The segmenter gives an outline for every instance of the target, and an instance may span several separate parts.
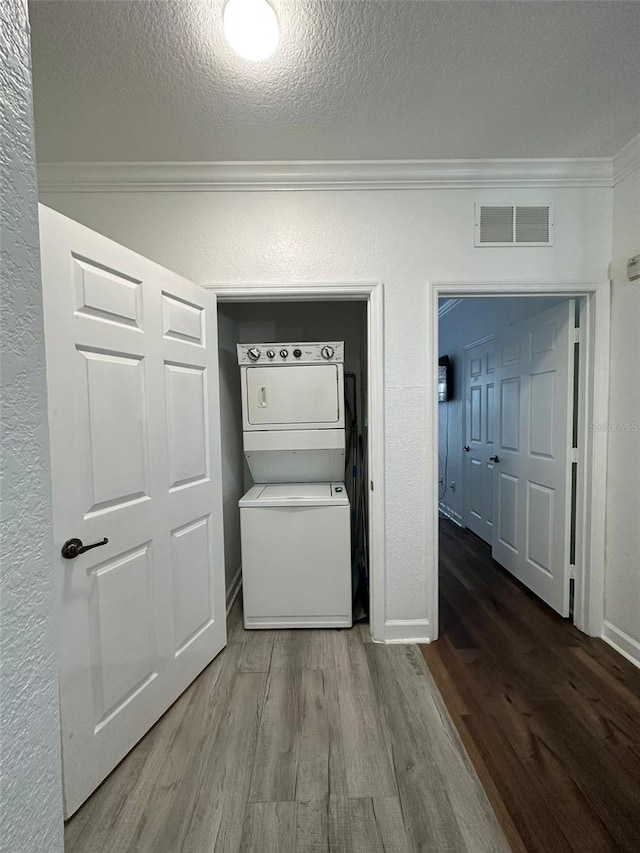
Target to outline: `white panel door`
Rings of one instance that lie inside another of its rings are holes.
[[[560,305],[504,329],[496,337],[497,442],[494,475],[494,518],[493,557],[561,615],[569,616],[569,599],[571,444],[572,439],[575,301],[568,300]]]
[[[492,544],[493,528],[493,462],[489,459],[495,452],[495,342],[491,340],[470,348],[466,351],[465,368],[466,423],[463,463],[465,467],[465,493],[464,524],[488,544]]]
[[[226,643],[218,400],[217,333],[214,297],[201,288],[51,210],[41,207],[40,220],[51,449],[58,603],[60,691],[65,814],[70,816]],[[108,539],[107,543],[67,560],[60,554],[63,543],[74,537],[89,545]]]

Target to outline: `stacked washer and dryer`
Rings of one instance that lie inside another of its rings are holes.
[[[239,344],[237,350],[241,376],[244,454],[255,484],[239,501],[241,533],[244,620],[245,628],[351,627],[352,621],[350,506],[344,482],[345,450],[344,386],[344,342],[313,343]]]

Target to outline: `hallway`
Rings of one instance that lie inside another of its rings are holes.
[[[228,645],[65,826],[65,853],[237,853],[416,853],[427,850],[451,853],[508,853],[506,841],[416,646],[372,644],[363,626],[347,630],[245,631],[239,601],[230,614]]]
[[[446,520],[440,524],[440,641],[421,649],[514,851],[582,851],[637,851],[640,834],[640,671],[602,641],[585,636],[536,598],[491,559],[491,549],[477,537]]]

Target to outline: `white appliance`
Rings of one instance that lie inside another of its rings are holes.
[[[343,478],[345,460],[344,399],[344,342],[312,343],[242,344],[237,347],[241,376],[244,451],[255,485],[240,501],[244,618],[246,628],[343,627],[352,625],[350,510]]]
[[[238,345],[238,356],[241,369],[243,404],[243,431],[282,430],[333,430],[344,429],[343,378],[344,344],[335,342],[331,344]]]
[[[350,552],[350,506],[343,483],[260,484],[255,486],[240,500],[244,619],[246,628],[350,627],[352,623]]]

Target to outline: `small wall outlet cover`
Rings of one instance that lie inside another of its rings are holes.
[[[636,256],[629,258],[627,265],[627,271],[628,279],[632,281],[640,279],[640,254],[636,255]]]

